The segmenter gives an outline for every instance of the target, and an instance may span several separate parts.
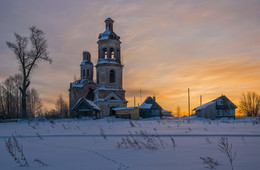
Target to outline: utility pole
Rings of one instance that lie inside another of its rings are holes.
[[[202,104],[202,95],[200,95],[200,107]]]
[[[134,108],[136,106],[135,103],[135,96],[134,99]]]
[[[188,87],[188,111],[190,117],[190,89]]]

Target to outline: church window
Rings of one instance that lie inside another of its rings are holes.
[[[112,48],[110,48],[111,58],[115,58],[114,53],[114,49]]]
[[[107,58],[107,48],[104,48],[103,50],[103,54],[104,54],[103,58]]]
[[[85,77],[85,69],[83,69],[83,77]]]
[[[110,83],[114,83],[115,81],[115,71],[114,70],[110,70]]]
[[[89,69],[87,69],[87,77],[89,77]]]

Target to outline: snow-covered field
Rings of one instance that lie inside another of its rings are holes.
[[[218,142],[221,137],[227,137],[229,144],[232,144],[232,153],[236,152],[236,156],[234,162],[234,169],[248,170],[250,169],[255,170],[260,168],[260,127],[259,120],[255,120],[248,118],[227,119],[215,120],[214,121],[189,117],[185,118],[166,118],[161,120],[157,118],[132,121],[112,118],[108,118],[96,120],[76,120],[72,119],[48,121],[24,121],[8,123],[0,123],[0,169],[6,170],[13,169],[21,169],[19,166],[8,152],[5,143],[6,140],[13,135],[23,147],[23,151],[24,155],[28,161],[29,166],[22,169],[70,170],[89,169],[89,170],[108,169],[136,169],[140,170],[149,169],[163,170],[172,169],[180,170],[185,169],[191,170],[202,169],[206,166],[200,158],[210,156],[222,164],[215,167],[218,169],[231,169],[227,156],[219,150]],[[35,158],[48,165],[43,167],[38,162],[34,162]]]

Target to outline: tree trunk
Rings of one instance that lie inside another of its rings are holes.
[[[26,108],[27,110],[26,105],[26,89],[22,89],[24,90],[21,90],[22,96],[22,118],[26,118],[27,114],[26,116]]]

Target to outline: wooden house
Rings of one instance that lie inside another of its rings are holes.
[[[144,102],[139,106],[140,112],[140,117],[145,118],[155,117],[158,116],[162,117],[162,110],[163,110],[161,106],[156,102],[155,97],[151,98],[149,95]]]
[[[76,103],[72,109],[74,111],[74,115],[70,115],[73,117],[92,117],[93,119],[100,118],[100,110],[101,110],[94,102],[89,100],[85,98],[80,98],[77,103]]]
[[[235,118],[235,109],[238,107],[230,101],[224,94],[216,99],[209,102],[194,109],[195,113],[198,117],[214,119],[218,118],[227,117],[232,118],[230,117]]]
[[[115,114],[116,118],[122,118],[127,119],[138,120],[139,118],[139,108],[137,107],[127,107],[123,108],[116,108],[112,109],[116,112]]]

